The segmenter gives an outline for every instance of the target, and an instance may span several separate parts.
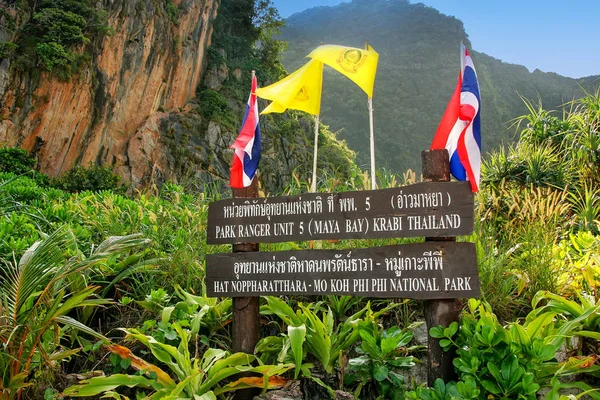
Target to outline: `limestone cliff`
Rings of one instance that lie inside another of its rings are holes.
[[[203,75],[203,59],[212,34],[211,21],[216,17],[219,0],[181,0],[174,2],[180,11],[177,23],[173,23],[164,10],[165,3],[155,1],[105,0],[103,6],[108,12],[108,23],[115,32],[103,38],[94,55],[91,64],[68,82],[62,82],[45,72],[36,78],[29,73],[14,73],[1,91],[0,142],[34,151],[39,158],[41,171],[55,176],[77,164],[99,163],[113,165],[130,181],[137,184],[150,167],[169,169],[164,163],[153,122],[165,115],[163,111],[176,112],[191,100]],[[146,159],[137,157],[144,147]],[[4,77],[9,65],[3,65]],[[134,158],[128,155],[134,151]]]

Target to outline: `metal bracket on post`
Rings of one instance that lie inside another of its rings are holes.
[[[433,387],[434,383],[437,378],[441,378],[445,381],[454,380],[456,376],[452,362],[455,356],[454,352],[444,352],[439,344],[439,340],[428,336],[428,362],[427,366],[428,386]],[[432,328],[440,325],[447,326],[454,322],[459,320],[459,314],[462,307],[462,302],[458,299],[442,299],[438,300],[425,300],[425,317],[428,331]],[[441,150],[426,150],[421,153],[423,180],[430,182],[441,182],[450,181],[450,169],[448,152],[445,148]],[[456,237],[439,237],[433,238],[427,237],[425,241],[456,241]]]

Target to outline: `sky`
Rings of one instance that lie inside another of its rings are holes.
[[[474,50],[485,53],[505,62],[523,65],[531,71],[538,69],[545,72],[555,72],[566,77],[577,78],[593,75],[600,75],[600,0],[410,0],[411,3],[422,3],[461,20]],[[351,0],[271,0],[283,18],[312,7],[323,6],[333,6]]]

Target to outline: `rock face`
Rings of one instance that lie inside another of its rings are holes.
[[[37,155],[41,172],[55,176],[78,164],[96,163],[115,166],[126,180],[136,185],[160,170],[164,178],[170,178],[172,171],[162,147],[160,121],[171,112],[179,112],[195,95],[196,88],[203,78],[204,57],[212,34],[212,21],[216,16],[220,0],[185,0],[173,1],[181,12],[176,23],[169,18],[164,8],[166,3],[149,0],[104,0],[103,5],[109,14],[108,23],[115,31],[112,35],[104,37],[90,65],[68,82],[62,82],[43,73],[37,77],[28,74],[14,75],[7,79],[8,64],[7,59],[0,60],[0,144],[28,149]]]

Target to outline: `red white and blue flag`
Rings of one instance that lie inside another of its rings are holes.
[[[461,42],[461,69],[455,90],[439,125],[430,149],[448,149],[450,161],[450,171],[455,178],[462,181],[466,180],[470,181],[473,192],[477,192],[479,188],[481,161],[481,145],[480,92],[476,73],[472,59],[466,47]]]
[[[250,186],[258,168],[258,164],[261,156],[261,150],[259,120],[259,114],[257,102],[257,98],[255,92],[257,88],[257,79],[253,75],[251,92],[249,98],[242,124],[242,128],[234,144],[229,146],[235,150],[230,171],[230,186],[233,188],[241,188]]]

